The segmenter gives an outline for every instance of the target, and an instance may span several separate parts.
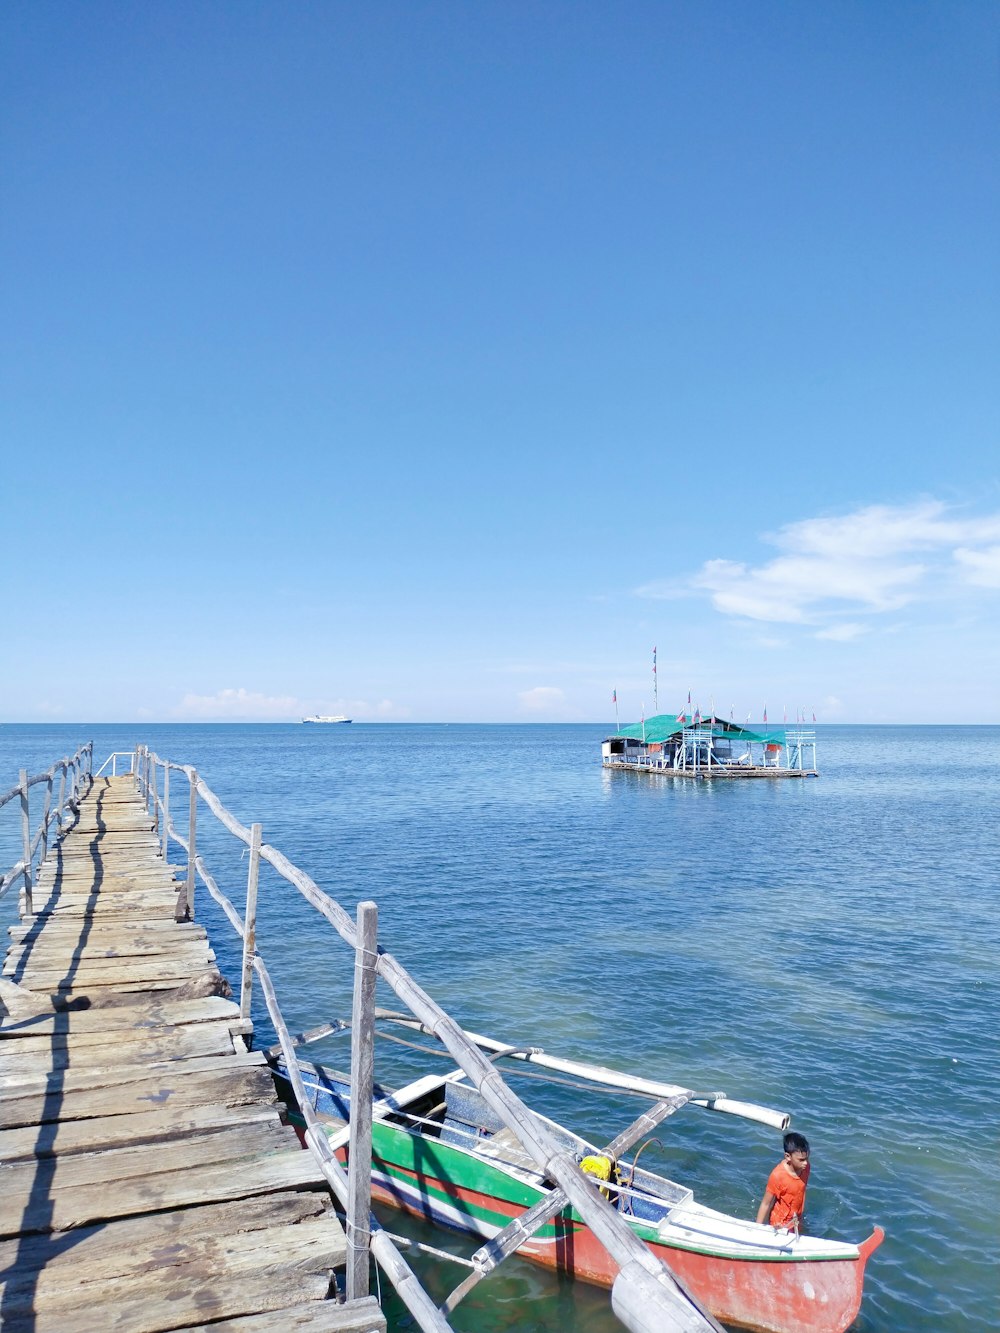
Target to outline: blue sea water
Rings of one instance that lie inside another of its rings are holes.
[[[353,913],[360,899],[379,903],[381,941],[463,1025],[501,1038],[787,1109],[814,1149],[807,1218],[812,1232],[859,1241],[878,1221],[888,1237],[870,1262],[858,1333],[1000,1329],[995,1259],[1000,1211],[998,911],[1000,727],[820,727],[818,780],[703,784],[601,770],[602,726],[359,725],[339,726],[0,725],[0,791],[93,738],[96,761],[141,741],[172,761],[191,763],[239,820],[263,822],[265,836]],[[333,929],[268,868],[261,880],[259,943],[293,1031],[348,1013],[353,960]],[[715,1205],[751,1217],[781,1145],[774,1130],[691,1108],[668,1122],[643,1157]],[[455,1328],[482,1331],[552,1329],[608,1333],[617,1328],[606,1294],[512,1260],[454,1315]],[[525,1100],[592,1137],[610,1137],[635,1115],[634,1103],[514,1080]],[[240,907],[247,877],[243,848],[202,813],[198,842],[221,885]],[[227,976],[239,977],[238,942],[202,887],[198,903]],[[8,867],[18,857],[19,815],[15,801],[0,812],[0,860]],[[392,1227],[463,1252],[473,1247],[388,1214]],[[442,1296],[463,1274],[420,1267],[429,1285]],[[326,1042],[314,1054],[341,1064],[340,1047]],[[270,1040],[266,1014],[257,1006],[259,1042]],[[0,905],[5,925],[16,908],[10,894]]]

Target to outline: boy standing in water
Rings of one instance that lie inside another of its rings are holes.
[[[793,1131],[785,1134],[783,1142],[784,1158],[771,1172],[756,1218],[758,1224],[768,1223],[774,1227],[798,1231],[802,1221],[806,1188],[810,1171],[808,1142],[804,1136]]]

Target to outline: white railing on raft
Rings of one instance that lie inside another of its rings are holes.
[[[25,769],[20,770],[18,784],[0,796],[0,809],[19,795],[21,810],[22,838],[22,857],[0,879],[0,896],[4,895],[16,882],[23,879],[25,915],[33,912],[34,865],[37,853],[39,866],[47,857],[49,828],[55,823],[58,837],[64,830],[64,816],[68,810],[75,821],[84,789],[88,790],[93,781],[92,770],[93,742],[88,742],[71,758],[59,759],[44,773],[29,777]],[[46,788],[42,817],[33,836],[30,830],[29,788],[45,783]],[[57,772],[60,776],[56,807],[52,808],[53,787]]]

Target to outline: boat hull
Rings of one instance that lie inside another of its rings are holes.
[[[635,1220],[632,1228],[717,1319],[762,1333],[843,1333],[854,1321],[860,1308],[865,1262],[884,1236],[878,1228],[851,1259],[804,1260],[784,1257],[743,1259],[660,1242],[653,1228]],[[468,1162],[472,1155],[383,1126],[374,1126],[373,1197],[437,1224],[489,1238],[537,1201],[544,1192],[514,1179],[487,1163]],[[539,1264],[601,1286],[611,1287],[619,1270],[602,1244],[569,1208],[519,1248],[518,1254]]]
[[[860,1306],[866,1261],[884,1238],[878,1227],[861,1246],[780,1236],[755,1226],[748,1246],[747,1224],[691,1202],[677,1204],[667,1221],[658,1223],[627,1216],[630,1227],[718,1320],[760,1333],[843,1333],[854,1322]],[[429,1222],[489,1239],[549,1192],[539,1175],[483,1153],[484,1141],[471,1138],[471,1146],[464,1146],[377,1118],[372,1125],[372,1196],[377,1202],[402,1209]],[[525,1241],[517,1253],[536,1263],[598,1285],[611,1287],[619,1271],[607,1251],[569,1206]],[[322,1074],[309,1093],[332,1135],[342,1129],[348,1111],[347,1086]],[[812,1248],[811,1257],[794,1251]],[[337,1155],[346,1162],[345,1147]]]

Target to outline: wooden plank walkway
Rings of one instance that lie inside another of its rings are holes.
[[[344,1234],[318,1166],[283,1120],[263,1055],[245,1049],[237,1004],[219,995],[214,955],[201,925],[174,921],[178,890],[131,777],[96,779],[75,825],[50,852],[33,894],[34,913],[12,929],[0,993],[0,1327],[6,1333],[132,1333],[211,1328],[212,1333],[257,1333],[261,1330],[339,1330],[343,1333],[384,1333],[386,1322],[374,1298],[344,1304],[330,1298],[333,1272],[346,1262]]]

